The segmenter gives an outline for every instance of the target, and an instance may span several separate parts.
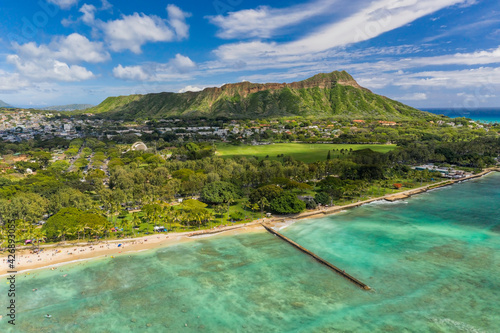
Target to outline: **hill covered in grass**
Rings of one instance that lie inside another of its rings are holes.
[[[5,102],[1,100],[0,101],[0,108],[12,108],[14,107]]]
[[[169,92],[141,95],[110,97],[97,106],[84,111],[115,119],[156,119],[170,117],[222,117],[234,119],[239,118],[271,118],[287,116],[309,116],[326,117],[335,116],[353,118],[396,119],[422,118],[431,115],[404,104],[373,93],[369,90],[360,86],[346,71],[318,74],[305,80],[291,83],[270,83],[262,84],[246,82],[225,85],[221,87],[207,88],[198,92],[173,93]]]

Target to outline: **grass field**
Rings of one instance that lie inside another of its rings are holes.
[[[370,144],[316,144],[294,143],[278,143],[276,144],[257,146],[248,145],[236,146],[225,144],[217,145],[217,155],[223,157],[234,157],[239,156],[250,157],[255,156],[260,158],[265,158],[268,154],[270,159],[278,159],[277,155],[283,154],[286,156],[291,156],[296,159],[308,163],[326,159],[328,150],[344,149],[351,150],[349,149],[357,150],[370,148],[374,151],[385,153],[396,148],[396,145]]]

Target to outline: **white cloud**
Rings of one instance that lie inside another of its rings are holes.
[[[117,78],[125,80],[144,81],[149,79],[150,75],[146,73],[142,67],[140,66],[129,66],[123,67],[121,64],[119,65],[113,69],[113,75]]]
[[[67,61],[75,63],[80,62],[85,62],[96,63],[103,62],[110,59],[110,56],[108,52],[104,50],[103,42],[92,42],[85,37],[77,33],[74,33],[68,36],[64,36],[56,37],[49,45],[43,44],[38,46],[35,42],[31,42],[20,45],[16,43],[13,43],[13,48],[22,58],[33,59],[38,59],[42,58],[49,59],[55,59]]]
[[[402,75],[411,75],[410,71],[414,72],[418,71],[422,72],[422,68],[430,66],[465,66],[488,65],[500,63],[500,47],[496,49],[486,50],[480,50],[469,53],[459,53],[430,57],[426,57],[404,58],[400,60],[387,60],[374,62],[342,63],[343,68],[351,72],[359,73],[363,74],[360,80],[360,84],[370,88],[382,88],[392,83],[387,80],[382,81],[375,79],[378,73],[391,73],[397,71],[398,73],[393,74],[389,77],[395,77],[395,74]]]
[[[168,22],[175,32],[178,39],[185,39],[189,37],[189,25],[187,25],[185,19],[192,14],[184,12],[178,7],[172,4],[167,5],[168,18]]]
[[[0,92],[5,93],[15,92],[19,90],[30,86],[31,85],[30,81],[26,79],[21,77],[18,73],[9,73],[0,69],[0,77],[3,77],[0,81]]]
[[[487,50],[478,51],[471,53],[455,53],[457,54],[429,57],[417,58],[409,61],[414,65],[480,65],[496,63],[500,63],[500,47],[492,50]]]
[[[99,9],[103,10],[107,10],[112,8],[114,6],[107,0],[101,0],[102,4],[101,8]]]
[[[148,42],[170,41],[174,39],[174,34],[170,28],[166,26],[164,20],[157,16],[148,16],[144,14],[133,13],[135,14],[128,16],[123,15],[121,19],[108,22],[103,24],[102,28],[112,51],[120,51],[128,49],[135,53],[141,53],[141,46]]]
[[[411,93],[413,94],[409,94],[398,97],[394,97],[395,100],[410,101],[418,101],[427,100],[428,98],[426,93]]]
[[[79,13],[80,12],[83,14],[81,18],[84,23],[88,24],[92,24],[95,20],[95,14],[97,10],[97,9],[95,6],[87,4],[85,4],[79,9]]]
[[[119,65],[113,69],[113,73],[116,78],[127,80],[146,81],[167,81],[177,79],[187,79],[191,78],[191,72],[197,68],[196,63],[192,61],[189,57],[180,54],[176,54],[176,57],[164,64],[152,63],[140,66],[141,65],[133,66],[125,66]]]
[[[103,43],[89,41],[86,37],[76,33],[66,36],[55,37],[51,43],[38,45],[34,42],[23,44],[12,43],[12,48],[17,52],[6,56],[7,62],[15,66],[22,78],[26,78],[37,81],[52,80],[70,82],[87,80],[95,77],[93,73],[85,68],[76,64],[82,62],[95,63],[104,62],[110,58],[109,53],[104,50]]]
[[[191,71],[196,68],[196,64],[188,57],[180,54],[176,54],[175,58],[169,61],[168,65],[167,66],[171,69],[178,72],[179,73],[186,73]]]
[[[185,87],[179,90],[178,89],[178,93],[191,92],[196,92],[201,91],[205,88],[201,88],[196,86],[194,86],[189,85]]]
[[[498,87],[500,84],[500,67],[496,68],[488,67],[483,67],[475,69],[469,69],[449,71],[427,71],[415,73],[407,73],[404,75],[395,78],[393,85],[397,86],[406,87],[424,86],[425,87],[441,87],[449,89],[458,88],[471,87],[490,89],[487,87]],[[492,88],[493,90],[497,90],[497,88]]]
[[[77,4],[78,2],[78,0],[48,0],[48,2],[52,3],[58,6],[63,9],[68,9]]]
[[[174,5],[167,6],[168,20],[163,19],[158,16],[135,13],[131,15],[122,15],[121,19],[114,20],[106,22],[99,22],[99,27],[103,30],[105,37],[110,47],[113,51],[118,51],[129,50],[137,54],[142,53],[141,46],[149,42],[164,42],[184,39],[188,37],[189,26],[185,22],[185,18],[191,15],[184,12]]]
[[[41,58],[37,59],[33,58],[28,60],[24,59],[17,55],[9,55],[7,58],[7,62],[15,65],[20,74],[24,77],[39,81],[50,80],[64,81],[67,82],[88,80],[95,77],[92,72],[81,66],[75,65],[68,65],[68,64],[57,60]]]
[[[220,66],[225,66],[234,61],[242,61],[249,65],[259,65],[265,63],[292,63],[332,49],[338,47],[356,43],[376,37],[384,33],[405,25],[417,19],[439,10],[453,5],[462,3],[467,0],[423,0],[419,1],[413,0],[404,1],[394,0],[378,0],[361,7],[359,11],[335,23],[322,26],[314,32],[300,39],[286,43],[267,42],[257,41],[222,45],[214,51],[220,60]]]
[[[274,35],[278,29],[288,26],[292,26],[311,18],[319,15],[323,15],[332,9],[337,1],[325,0],[317,0],[311,3],[292,6],[288,8],[278,9],[267,6],[260,6],[255,9],[248,9],[235,12],[231,12],[226,16],[219,15],[217,16],[207,16],[210,22],[221,29],[217,34],[218,37],[227,39],[246,38],[268,38]]]

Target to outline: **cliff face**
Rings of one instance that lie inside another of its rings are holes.
[[[95,113],[103,113],[106,117],[118,119],[161,118],[172,116],[248,118],[290,116],[297,115],[364,117],[384,119],[394,119],[422,117],[425,113],[398,102],[373,93],[369,90],[362,87],[345,71],[340,72],[336,71],[331,73],[321,73],[302,81],[287,83],[269,83],[261,84],[246,82],[225,85],[221,87],[207,88],[199,92],[171,93],[163,93],[114,97],[110,97],[99,105],[85,111]]]
[[[301,81],[289,83],[269,83],[261,84],[248,82],[244,82],[224,85],[220,87],[207,88],[203,90],[210,94],[217,94],[226,93],[231,94],[238,93],[242,96],[245,97],[251,94],[266,90],[277,90],[285,88],[296,89],[308,89],[312,88],[329,89],[336,85],[350,86],[359,89],[368,89],[362,88],[347,72],[344,71],[340,72],[334,72],[326,74],[318,74],[308,79]]]

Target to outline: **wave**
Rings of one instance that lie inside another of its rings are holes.
[[[459,330],[460,331],[472,333],[481,333],[486,332],[466,323],[454,320],[447,318],[431,318],[431,321],[438,324],[442,324],[450,326]]]

